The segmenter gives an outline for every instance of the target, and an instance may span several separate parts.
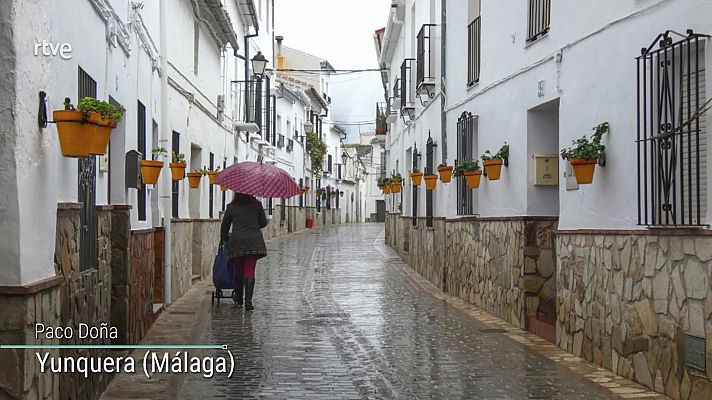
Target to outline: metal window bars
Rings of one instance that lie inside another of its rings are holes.
[[[481,16],[479,16],[468,25],[468,76],[467,85],[471,86],[479,82],[480,78],[481,64]]]
[[[262,139],[267,141],[274,145],[276,144],[275,134],[276,130],[276,96],[270,93],[269,85],[269,81],[267,77],[262,80],[256,78],[246,81],[242,80],[232,81],[233,85],[233,97],[235,100],[235,107],[234,112],[236,120],[251,123],[255,123],[260,129],[260,135]]]
[[[417,227],[418,203],[418,186],[413,185],[412,190],[412,225]],[[413,155],[412,165],[412,169],[415,170],[419,168],[419,159],[421,156],[418,151],[416,146],[414,146]]]
[[[435,97],[435,59],[432,54],[433,34],[433,28],[437,25],[433,24],[424,24],[417,35],[417,46],[416,85],[416,94],[423,106],[427,105],[428,101]],[[427,99],[423,100],[422,94],[427,95]]]
[[[528,32],[527,41],[530,42],[534,41],[542,37],[549,32],[551,17],[551,0],[529,0],[528,25]]]
[[[412,65],[415,60],[416,59],[406,58],[401,65],[400,86],[400,102],[401,116],[403,119],[405,124],[409,125],[411,121],[415,118],[415,102],[413,86],[413,70]],[[406,120],[405,115],[409,118]]]
[[[470,112],[465,111],[459,118],[457,124],[457,156],[456,165],[460,163],[474,159],[475,142],[476,138],[474,137],[475,129],[474,130],[475,118]],[[457,180],[457,211],[458,215],[474,215],[474,195],[473,190],[468,187],[465,176],[460,176],[456,178]]]
[[[638,224],[646,226],[703,226],[707,203],[707,136],[706,113],[712,107],[706,98],[705,61],[704,53],[705,41],[711,36],[696,34],[689,29],[686,36],[672,31],[661,32],[648,48],[643,48],[637,59],[637,140]],[[681,36],[681,40],[674,42],[672,36]]]
[[[435,173],[434,162],[434,149],[436,145],[431,136],[429,131],[429,136],[426,145],[426,162],[425,173],[426,175]],[[433,227],[433,190],[426,190],[426,227]]]

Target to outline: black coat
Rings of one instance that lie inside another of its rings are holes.
[[[229,258],[234,258],[249,255],[255,255],[259,258],[265,257],[267,253],[265,242],[261,231],[267,224],[267,220],[264,209],[259,201],[255,200],[242,204],[230,203],[225,211],[221,226],[221,240],[227,243],[227,253]]]

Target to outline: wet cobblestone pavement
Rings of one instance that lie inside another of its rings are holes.
[[[258,264],[254,312],[246,313],[227,300],[212,309],[203,342],[228,345],[236,356],[236,371],[231,379],[220,375],[207,380],[198,375],[191,376],[184,385],[182,399],[302,398],[309,399],[417,398],[450,399],[604,399],[605,394],[576,375],[447,304],[418,289],[393,265],[401,262],[383,243],[383,224],[364,224],[325,228],[276,240],[269,244],[270,254]]]

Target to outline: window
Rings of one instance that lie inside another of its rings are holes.
[[[410,59],[405,59],[401,65],[400,86],[401,111],[402,113],[406,110],[410,109],[414,109],[415,103],[412,86],[413,86],[412,74],[412,65],[415,59],[409,58]]]
[[[457,164],[468,161],[477,159],[476,145],[477,141],[476,132],[476,119],[470,112],[463,112],[457,123]],[[457,178],[457,211],[458,215],[472,215],[474,212],[474,204],[473,190],[468,187],[464,176]]]
[[[291,121],[287,120],[286,123],[286,129],[285,133],[286,135],[290,135],[292,131],[291,126]]]
[[[137,149],[142,155],[142,159],[146,160],[147,156],[146,139],[147,141],[146,107],[138,100],[137,109]],[[139,221],[146,221],[147,218],[146,207],[147,200],[146,195],[146,187],[142,182],[137,193],[138,203],[137,208]]]
[[[327,163],[328,172],[331,173],[333,172],[333,163],[332,165],[333,159],[331,154],[329,154],[328,157],[328,165]]]
[[[704,224],[707,205],[707,129],[705,113],[710,107],[706,94],[705,36],[692,33],[680,41],[673,42],[673,33],[669,31],[658,36],[650,47],[644,50],[642,55],[637,58],[638,68],[638,133],[637,137],[638,179],[638,224],[647,226],[678,225],[698,226]]]
[[[470,22],[468,26],[468,69],[467,84],[471,86],[479,82],[480,77],[481,59],[481,25],[480,4],[480,0],[470,0],[469,9]]]
[[[527,41],[534,41],[545,35],[550,30],[551,4],[551,0],[529,0],[528,27],[528,32]]]
[[[80,268],[82,271],[92,269],[96,267],[96,252],[97,230],[96,213],[95,209],[96,201],[96,156],[78,158],[78,200],[83,204],[83,208],[80,219],[80,223],[82,227],[80,231]],[[85,97],[97,98],[97,83],[91,76],[80,67],[78,70],[78,101]]]
[[[179,181],[172,181],[172,218],[179,218]],[[179,154],[180,152],[180,134],[174,130],[172,133],[172,152]]]

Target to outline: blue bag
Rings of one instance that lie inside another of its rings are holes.
[[[219,245],[217,255],[216,255],[213,267],[213,281],[214,285],[217,290],[231,289],[235,289],[234,266],[227,256],[226,245],[222,240]]]

